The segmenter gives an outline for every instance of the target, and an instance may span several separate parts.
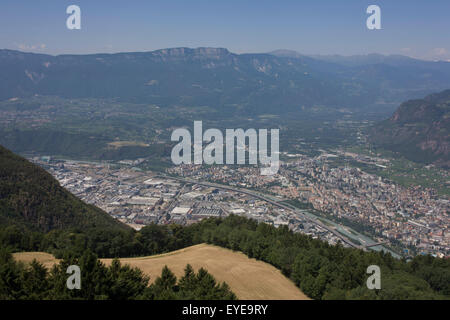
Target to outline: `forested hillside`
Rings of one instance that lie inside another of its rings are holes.
[[[127,230],[128,227],[113,219],[108,214],[97,208],[81,201],[59,185],[53,177],[43,169],[36,165],[0,146],[0,227],[14,225],[23,230],[47,232],[56,229],[81,228],[107,228],[111,230]]]
[[[119,257],[146,255],[167,252],[204,242],[243,252],[249,256],[269,263],[279,269],[288,277],[308,296],[315,299],[450,299],[450,262],[445,259],[434,258],[430,256],[417,256],[411,261],[398,260],[386,253],[346,248],[340,245],[333,246],[324,241],[290,231],[285,227],[278,228],[241,217],[230,216],[224,219],[210,218],[187,227],[176,225],[161,226],[150,225],[135,233],[119,232],[109,232],[98,233],[94,230],[87,232],[52,232],[41,236],[41,242],[33,242],[33,247],[25,247],[23,244],[31,243],[29,234],[17,234],[13,240],[12,230],[0,230],[0,242],[2,246],[17,250],[16,242],[21,244],[21,251],[47,251],[61,257],[69,253],[75,256],[81,256],[85,250],[91,250],[103,257]],[[369,265],[377,265],[381,267],[382,280],[382,290],[368,290],[366,286],[367,275],[366,270]]]
[[[411,100],[404,102],[390,118],[377,124],[371,129],[370,136],[370,140],[376,145],[400,153],[407,158],[414,161],[432,163],[446,167],[450,167],[450,89],[442,92],[430,95],[423,99]]]

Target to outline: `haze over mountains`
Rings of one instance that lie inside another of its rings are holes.
[[[268,53],[280,57],[296,58],[309,57],[315,59],[348,66],[358,66],[372,64],[385,64],[393,66],[421,66],[425,68],[433,67],[437,69],[442,68],[446,68],[446,66],[449,61],[443,60],[432,61],[428,60],[422,60],[403,55],[397,54],[386,55],[375,53],[367,54],[351,55],[347,56],[335,54],[325,55],[314,54],[310,55],[305,55],[296,51],[280,49]]]
[[[129,112],[142,115],[148,111],[145,106],[150,105],[161,107],[209,107],[218,119],[232,119],[242,115],[253,116],[272,114],[287,116],[294,114],[305,117],[313,112],[329,118],[336,117],[338,113],[359,115],[361,119],[368,119],[367,114],[378,114],[377,119],[387,118],[402,102],[406,101],[391,119],[378,125],[371,135],[372,142],[385,148],[400,152],[413,160],[448,165],[448,112],[442,109],[442,101],[433,101],[437,97],[447,97],[444,93],[413,102],[409,100],[450,88],[450,62],[436,62],[419,60],[404,56],[372,54],[346,57],[337,55],[310,57],[291,50],[277,50],[271,53],[251,54],[234,54],[223,48],[173,48],[146,52],[137,52],[110,54],[68,55],[55,56],[0,49],[0,100],[33,97],[33,101],[26,101],[24,105],[39,105],[35,96],[57,96],[70,99],[95,98],[105,102],[106,109],[111,109],[111,98],[125,106],[113,113],[120,117],[114,123],[121,128],[137,125],[125,121],[123,115]],[[16,152],[39,150],[40,141],[54,141],[41,132],[24,133],[16,130],[4,133],[0,141]],[[42,151],[66,154],[59,149],[45,147]],[[65,108],[76,109],[74,101],[67,100]],[[64,143],[78,154],[84,154],[71,143]],[[59,127],[56,140],[65,140]],[[139,107],[126,107],[124,102],[143,105]],[[80,135],[79,125],[69,121],[76,129],[74,133]],[[153,110],[152,115],[158,123],[162,121]],[[88,113],[100,111],[94,105]],[[97,115],[107,120],[109,115]],[[406,106],[417,105],[414,110]],[[100,140],[110,141],[102,136]],[[81,149],[87,149],[88,142]],[[89,132],[88,137],[94,136]]]
[[[309,57],[281,50],[268,54],[234,54],[223,48],[174,48],[153,51],[110,54],[62,55],[55,56],[0,49],[0,100],[35,95],[54,95],[70,98],[113,98],[118,97],[124,101],[155,104],[161,106],[209,106],[225,112],[234,112],[252,114],[299,112],[314,108],[329,110],[343,110],[390,113],[401,101],[421,96],[450,87],[450,63],[422,61],[402,56],[391,56],[371,55],[358,57]]]

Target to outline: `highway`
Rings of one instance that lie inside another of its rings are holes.
[[[194,180],[190,179],[182,178],[160,174],[159,176],[164,178],[177,180],[186,183],[193,184],[225,190],[241,193],[245,194],[272,204],[273,205],[291,212],[295,213],[296,215],[300,215],[305,219],[313,223],[330,232],[338,238],[343,242],[352,247],[358,249],[367,250],[366,247],[353,243],[350,239],[346,237],[334,229],[326,225],[319,220],[307,216],[300,211],[300,209],[287,205],[281,203],[268,197],[268,196],[244,189],[213,183]]]

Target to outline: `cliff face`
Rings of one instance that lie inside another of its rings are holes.
[[[374,144],[390,150],[399,152],[409,159],[416,161],[436,164],[445,167],[450,167],[450,89],[439,93],[430,95],[422,99],[408,101],[400,105],[392,117],[375,125],[370,131],[369,139]]]

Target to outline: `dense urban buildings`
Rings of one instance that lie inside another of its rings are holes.
[[[405,188],[390,181],[353,167],[334,167],[331,161],[336,155],[328,153],[323,153],[315,158],[302,155],[284,154],[288,160],[283,162],[278,174],[271,176],[258,175],[259,169],[252,166],[215,166],[183,165],[170,168],[164,174],[143,170],[137,167],[144,160],[124,161],[115,164],[54,160],[47,157],[33,159],[55,176],[64,187],[85,201],[101,208],[114,217],[138,229],[147,224],[153,223],[164,224],[170,223],[189,224],[204,218],[213,216],[242,215],[277,226],[284,225],[295,231],[324,239],[333,244],[341,241],[345,245],[382,249],[377,243],[395,247],[397,253],[407,256],[413,253],[429,253],[440,257],[449,255],[450,249],[449,217],[450,205],[448,200],[439,196],[431,189],[416,187]],[[344,222],[350,222],[372,238],[352,237],[355,231],[345,226]],[[388,160],[364,157],[360,161],[371,161],[380,166],[386,165]],[[305,208],[294,208],[289,200],[305,205]],[[325,218],[333,219],[337,224]]]

